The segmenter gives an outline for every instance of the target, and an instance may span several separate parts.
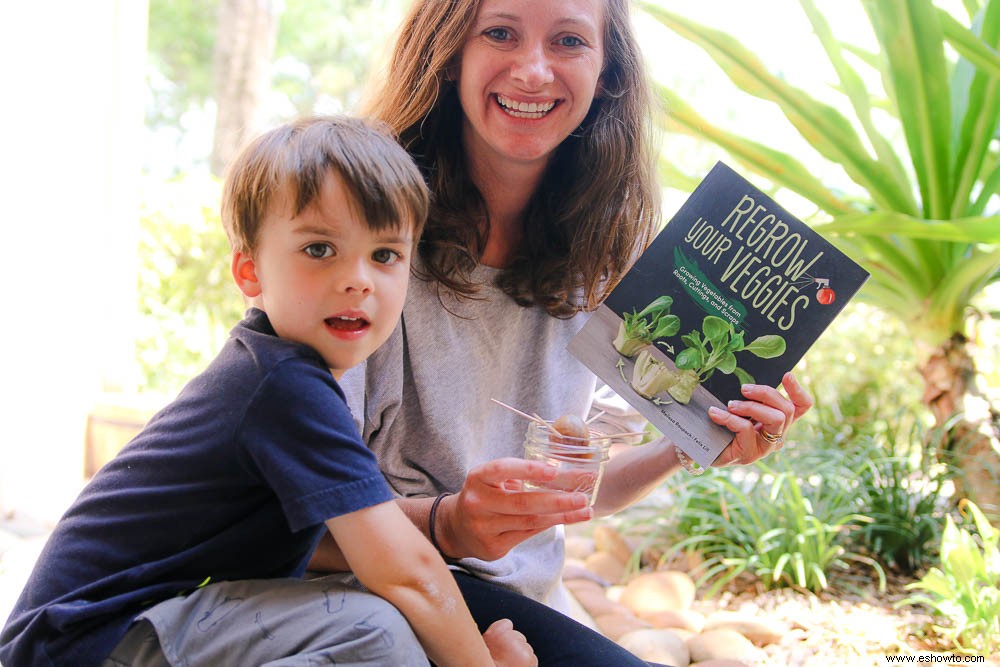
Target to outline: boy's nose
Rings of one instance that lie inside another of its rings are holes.
[[[373,284],[370,273],[370,268],[365,260],[356,260],[345,266],[340,278],[340,286],[345,292],[367,294],[371,292],[373,288]]]
[[[528,44],[515,55],[515,61],[512,65],[510,71],[511,77],[522,84],[526,90],[536,90],[549,83],[554,79],[551,66],[543,44]]]

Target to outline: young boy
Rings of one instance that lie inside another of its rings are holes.
[[[440,665],[537,665],[523,636],[502,620],[480,636],[456,585],[440,556],[397,506],[373,456],[361,441],[336,380],[384,342],[398,322],[407,288],[410,259],[427,213],[428,197],[420,172],[394,140],[361,120],[317,117],[286,125],[257,138],[235,161],[225,183],[221,215],[233,248],[231,269],[237,284],[252,306],[217,358],[114,459],[95,476],[56,527],[0,637],[0,661],[9,667],[53,665],[266,665],[345,664],[427,665],[427,657]],[[330,578],[301,579],[316,544],[328,529],[360,583],[384,600]],[[368,605],[372,609],[364,624],[338,623],[338,611]],[[410,625],[428,654],[404,655],[413,644]]]

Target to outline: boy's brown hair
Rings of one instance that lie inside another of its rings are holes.
[[[249,143],[229,166],[223,187],[221,218],[233,250],[250,254],[255,250],[261,224],[267,215],[282,197],[289,196],[293,206],[292,215],[298,215],[316,199],[327,174],[331,169],[340,177],[369,228],[375,230],[390,229],[412,225],[413,239],[419,239],[428,212],[429,196],[423,177],[408,153],[399,146],[384,124],[343,116],[321,116],[300,119],[264,133]]]

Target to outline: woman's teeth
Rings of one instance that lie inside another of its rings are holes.
[[[516,117],[525,118],[541,118],[550,111],[555,105],[554,101],[539,103],[533,102],[529,103],[516,101],[498,94],[496,98],[501,107],[509,114]]]

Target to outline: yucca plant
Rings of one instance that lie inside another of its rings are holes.
[[[929,0],[861,0],[881,49],[876,55],[839,42],[813,0],[799,1],[839,78],[839,93],[847,97],[853,119],[768,71],[758,58],[733,37],[662,8],[660,0],[639,0],[642,8],[668,28],[704,49],[743,92],[777,104],[790,124],[822,158],[842,168],[864,193],[849,199],[824,184],[791,155],[709,123],[672,91],[659,88],[667,110],[664,123],[667,130],[691,134],[720,146],[746,170],[798,194],[818,209],[811,223],[869,269],[873,275],[859,297],[901,318],[922,348],[919,370],[926,384],[923,399],[939,425],[953,423],[948,449],[963,474],[967,491],[981,503],[1000,507],[1000,461],[996,421],[966,413],[966,400],[975,389],[975,369],[967,329],[976,297],[1000,276],[1000,225],[995,198],[1000,190],[1000,153],[995,145],[1000,108],[1000,0],[965,0],[967,27]],[[876,125],[878,112],[895,121],[906,145],[897,147]],[[863,73],[873,67],[881,74],[882,90],[868,90]],[[675,165],[664,166],[671,174],[679,171]],[[959,55],[951,59],[946,44]],[[782,29],[775,23],[776,41]],[[948,421],[964,412],[966,418]]]

